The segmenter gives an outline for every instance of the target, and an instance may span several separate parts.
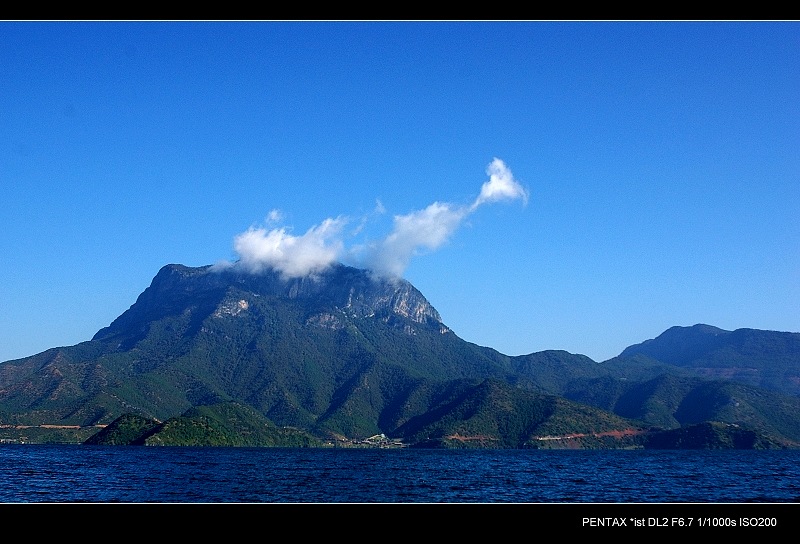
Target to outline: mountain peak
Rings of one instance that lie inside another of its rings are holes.
[[[169,264],[162,267],[145,290],[131,307],[107,327],[99,331],[92,340],[107,340],[120,335],[129,336],[132,331],[138,331],[137,336],[155,319],[190,311],[198,313],[199,320],[216,312],[220,315],[245,309],[247,302],[242,300],[228,301],[229,291],[248,292],[257,297],[264,296],[292,299],[303,303],[308,310],[310,321],[319,320],[325,321],[331,314],[340,312],[349,317],[379,317],[398,316],[420,324],[431,324],[446,332],[439,313],[411,283],[401,278],[383,278],[372,274],[367,270],[337,264],[315,275],[298,278],[285,278],[272,269],[256,273],[244,271],[235,266],[217,267],[211,265],[191,267],[180,264]]]
[[[685,364],[716,347],[723,338],[731,332],[710,325],[702,324],[696,324],[692,326],[672,326],[657,337],[629,347],[622,352],[620,357],[629,357],[639,353],[674,364]]]

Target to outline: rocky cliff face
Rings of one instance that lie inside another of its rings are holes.
[[[400,278],[389,279],[373,277],[368,271],[337,264],[320,275],[284,280],[277,272],[267,271],[257,274],[241,271],[234,267],[218,269],[212,266],[190,267],[171,263],[163,267],[133,305],[109,326],[101,330],[94,336],[93,340],[108,340],[120,335],[130,336],[132,330],[143,334],[148,324],[157,318],[188,312],[221,317],[235,315],[247,310],[248,303],[240,297],[241,292],[248,292],[256,296],[280,297],[303,302],[308,311],[307,322],[337,328],[345,317],[374,317],[388,322],[397,315],[418,324],[436,327],[443,333],[449,330],[444,325],[438,312],[412,284]]]

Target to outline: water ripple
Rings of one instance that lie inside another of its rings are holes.
[[[226,502],[403,503],[526,503],[715,502],[757,503],[798,502],[800,496],[800,451],[670,451],[404,450],[128,447],[0,445],[0,502],[150,502],[161,503]]]

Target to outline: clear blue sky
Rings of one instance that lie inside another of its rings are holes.
[[[279,264],[295,274],[333,259],[353,264],[378,263],[417,286],[460,338],[513,355],[558,348],[602,361],[675,325],[711,324],[729,330],[743,327],[800,332],[800,23],[784,22],[0,22],[0,362],[87,340],[132,305],[164,264]]]

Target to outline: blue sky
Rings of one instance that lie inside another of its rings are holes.
[[[602,361],[675,325],[711,324],[729,330],[745,327],[798,332],[800,322],[800,25],[792,22],[0,22],[0,362],[86,341],[128,308],[165,264],[283,266],[297,275],[334,259],[401,275],[418,287],[459,337],[513,356],[557,348]]]

